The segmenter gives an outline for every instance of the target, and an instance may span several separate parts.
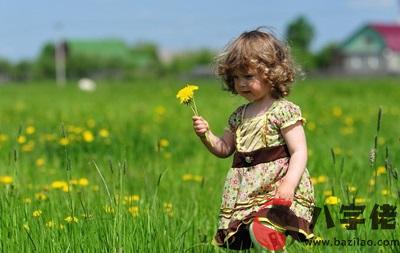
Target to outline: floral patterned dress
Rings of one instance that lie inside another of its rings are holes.
[[[219,217],[218,230],[214,238],[214,244],[221,247],[227,247],[235,249],[243,249],[251,247],[251,241],[248,234],[248,226],[262,206],[270,198],[274,197],[274,193],[287,171],[290,157],[284,157],[276,160],[247,167],[231,168],[228,172],[224,186]],[[263,115],[250,118],[243,118],[247,105],[242,105],[232,113],[229,119],[229,129],[235,136],[236,152],[249,152],[263,148],[285,145],[284,139],[281,133],[282,129],[303,120],[300,109],[297,105],[285,99],[276,100]],[[314,193],[308,170],[306,168],[294,193],[294,199],[290,209],[300,222],[290,226],[280,226],[293,233],[289,233],[296,239],[305,240],[313,237],[311,223],[314,207]]]

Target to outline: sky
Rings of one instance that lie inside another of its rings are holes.
[[[239,0],[203,0],[199,1],[179,0],[149,0],[143,1],[132,0],[0,0],[0,57],[15,61],[35,58],[39,53],[44,43],[57,41],[61,39],[81,39],[118,38],[124,41],[129,45],[133,45],[138,42],[152,42],[157,44],[162,52],[175,52],[181,50],[193,50],[201,48],[208,48],[219,51],[231,40],[242,32],[254,29],[260,26],[268,26],[280,39],[284,38],[286,28],[289,23],[301,15],[305,16],[314,27],[315,37],[312,43],[312,51],[317,51],[330,42],[341,42],[366,23],[377,22],[389,23],[400,22],[400,0],[258,0],[247,1]]]

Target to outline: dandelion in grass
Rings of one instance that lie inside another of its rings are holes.
[[[5,185],[9,185],[13,183],[13,178],[10,176],[0,176],[0,183],[4,184]]]
[[[49,220],[51,221],[46,222],[46,227],[50,228],[54,228],[56,224],[53,220]]]
[[[102,138],[108,138],[109,136],[109,131],[108,130],[103,128],[103,130],[102,128],[99,132],[99,136]]]
[[[43,192],[39,192],[35,194],[35,199],[40,201],[44,201],[48,199],[48,196]]]
[[[384,174],[386,173],[386,168],[383,166],[379,166],[376,170],[377,176],[381,176],[379,175]]]
[[[40,210],[35,210],[34,212],[33,210],[32,216],[36,218],[40,217],[42,215],[42,211]]]
[[[27,140],[27,138],[23,135],[21,135],[17,137],[17,142],[20,144],[24,144]]]
[[[88,143],[90,143],[94,141],[94,137],[91,131],[86,130],[86,131],[83,132],[82,136],[84,141]]]
[[[354,202],[355,200],[355,204],[364,204],[366,201],[366,199],[361,197],[356,197],[358,198],[355,198]]]
[[[110,214],[114,213],[114,208],[108,205],[105,205],[103,208],[105,212],[105,213]]]
[[[190,106],[195,116],[199,116],[198,110],[195,102],[194,95],[194,91],[199,89],[199,87],[195,85],[187,84],[185,87],[179,90],[176,96],[180,101],[181,104],[184,104]],[[209,137],[209,133],[208,130],[205,134],[205,136],[208,142],[212,145],[212,142],[210,142]]]
[[[171,202],[165,202],[163,203],[164,211],[168,216],[172,217],[173,215],[173,206]]]
[[[128,212],[134,217],[137,217],[139,214],[139,207],[137,206],[130,206],[132,207],[128,208]]]
[[[78,182],[79,186],[83,186],[84,187],[89,185],[89,180],[86,178],[80,178]]]
[[[36,166],[39,168],[43,167],[45,164],[45,159],[43,158],[38,158],[35,162]]]
[[[31,204],[32,201],[31,198],[24,198],[23,201],[23,203],[27,204]]]
[[[70,224],[77,223],[79,222],[78,218],[74,216],[67,216],[64,220],[68,223]]]
[[[34,126],[28,126],[25,131],[27,135],[31,135],[35,133],[36,130]]]
[[[64,137],[59,140],[59,144],[62,146],[67,146],[70,142],[68,138]]]
[[[340,203],[340,199],[336,196],[330,196],[325,199],[325,204],[330,205],[338,205],[336,204]]]

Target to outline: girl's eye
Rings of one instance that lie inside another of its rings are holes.
[[[245,79],[249,80],[253,78],[255,76],[251,75],[245,75],[245,77],[244,75]]]

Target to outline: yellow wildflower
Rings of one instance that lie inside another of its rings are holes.
[[[21,144],[25,143],[27,139],[26,138],[24,135],[21,135],[17,137],[17,141],[20,145]]]
[[[390,191],[386,189],[382,189],[384,190],[381,190],[381,194],[384,196],[385,196],[389,195]]]
[[[62,189],[66,187],[68,187],[68,183],[64,181],[53,181],[51,185],[52,188],[55,189]]]
[[[314,131],[316,128],[316,124],[314,122],[310,122],[306,124],[307,129],[311,131]]]
[[[182,176],[182,180],[184,181],[188,181],[193,180],[193,175],[191,174],[185,174]]]
[[[180,101],[180,103],[189,104],[192,100],[194,95],[194,91],[199,89],[198,86],[187,84],[186,87],[185,87],[178,91],[177,95],[176,96]]]
[[[86,178],[80,178],[78,182],[79,185],[82,186],[87,186],[89,184],[89,180]]]
[[[30,204],[32,202],[31,198],[24,198],[23,201],[25,204]]]
[[[13,178],[10,176],[0,176],[0,183],[7,185],[9,185],[13,183]]]
[[[38,158],[35,162],[36,166],[39,167],[39,168],[44,166],[45,165],[45,161],[44,158]]]
[[[318,183],[318,182],[317,178],[313,177],[311,177],[311,181],[313,185],[319,184]]]
[[[356,187],[352,186],[348,186],[348,191],[350,192],[354,192],[358,189]]]
[[[195,175],[194,177],[194,181],[201,182],[203,181],[203,176]]]
[[[56,224],[53,220],[49,220],[51,221],[46,222],[46,227],[51,228],[53,228]]]
[[[358,197],[356,198],[355,199],[355,204],[363,204],[367,201],[366,200],[365,198]]]
[[[0,134],[0,143],[3,142],[7,141],[8,140],[8,136],[4,134]]]
[[[336,204],[340,203],[340,199],[338,197],[334,196],[330,196],[325,199],[325,204],[332,205],[338,205]]]
[[[135,195],[125,196],[124,197],[124,203],[126,203],[130,204],[135,201],[139,201],[140,198],[139,195],[133,194]]]
[[[91,131],[85,130],[87,131],[84,131],[82,136],[83,136],[84,141],[89,143],[92,142],[93,142],[94,138],[94,137]]]
[[[104,207],[104,211],[107,213],[114,213],[114,208],[108,205],[107,205],[105,206]]]
[[[39,192],[35,194],[35,198],[40,201],[43,201],[48,199],[48,197],[45,193],[41,192]]]
[[[132,216],[135,217],[139,215],[139,207],[137,206],[133,206],[129,208],[128,207],[128,212],[131,213]]]
[[[34,126],[28,126],[25,131],[26,133],[26,134],[30,135],[34,134],[36,129],[35,128]]]
[[[163,138],[164,139],[160,139],[159,142],[159,147],[164,148],[169,146],[169,141],[168,140]]]
[[[350,116],[346,116],[348,117],[345,117],[344,121],[345,125],[350,126],[352,126],[354,122],[353,118]]]
[[[109,131],[108,130],[103,128],[103,130],[102,128],[99,132],[99,136],[103,138],[108,138],[109,136]]]
[[[386,172],[386,168],[383,166],[379,166],[376,171],[376,172],[378,176],[382,174],[385,174]]]
[[[40,217],[42,213],[42,211],[40,210],[35,210],[34,212],[33,210],[32,216],[35,217]]]
[[[328,178],[324,175],[320,175],[319,177],[318,175],[317,182],[318,183],[324,183],[328,181]]]
[[[173,215],[173,207],[172,203],[168,202],[164,202],[163,207],[164,207],[164,211],[168,216],[172,217]]]
[[[333,116],[337,117],[338,119],[341,115],[342,117],[343,112],[341,108],[342,107],[336,106],[332,108],[332,112]]]
[[[59,144],[63,146],[66,146],[70,143],[68,138],[64,137],[59,140]]]
[[[73,216],[69,216],[64,219],[67,223],[78,223],[78,221],[79,221],[77,217]]]

